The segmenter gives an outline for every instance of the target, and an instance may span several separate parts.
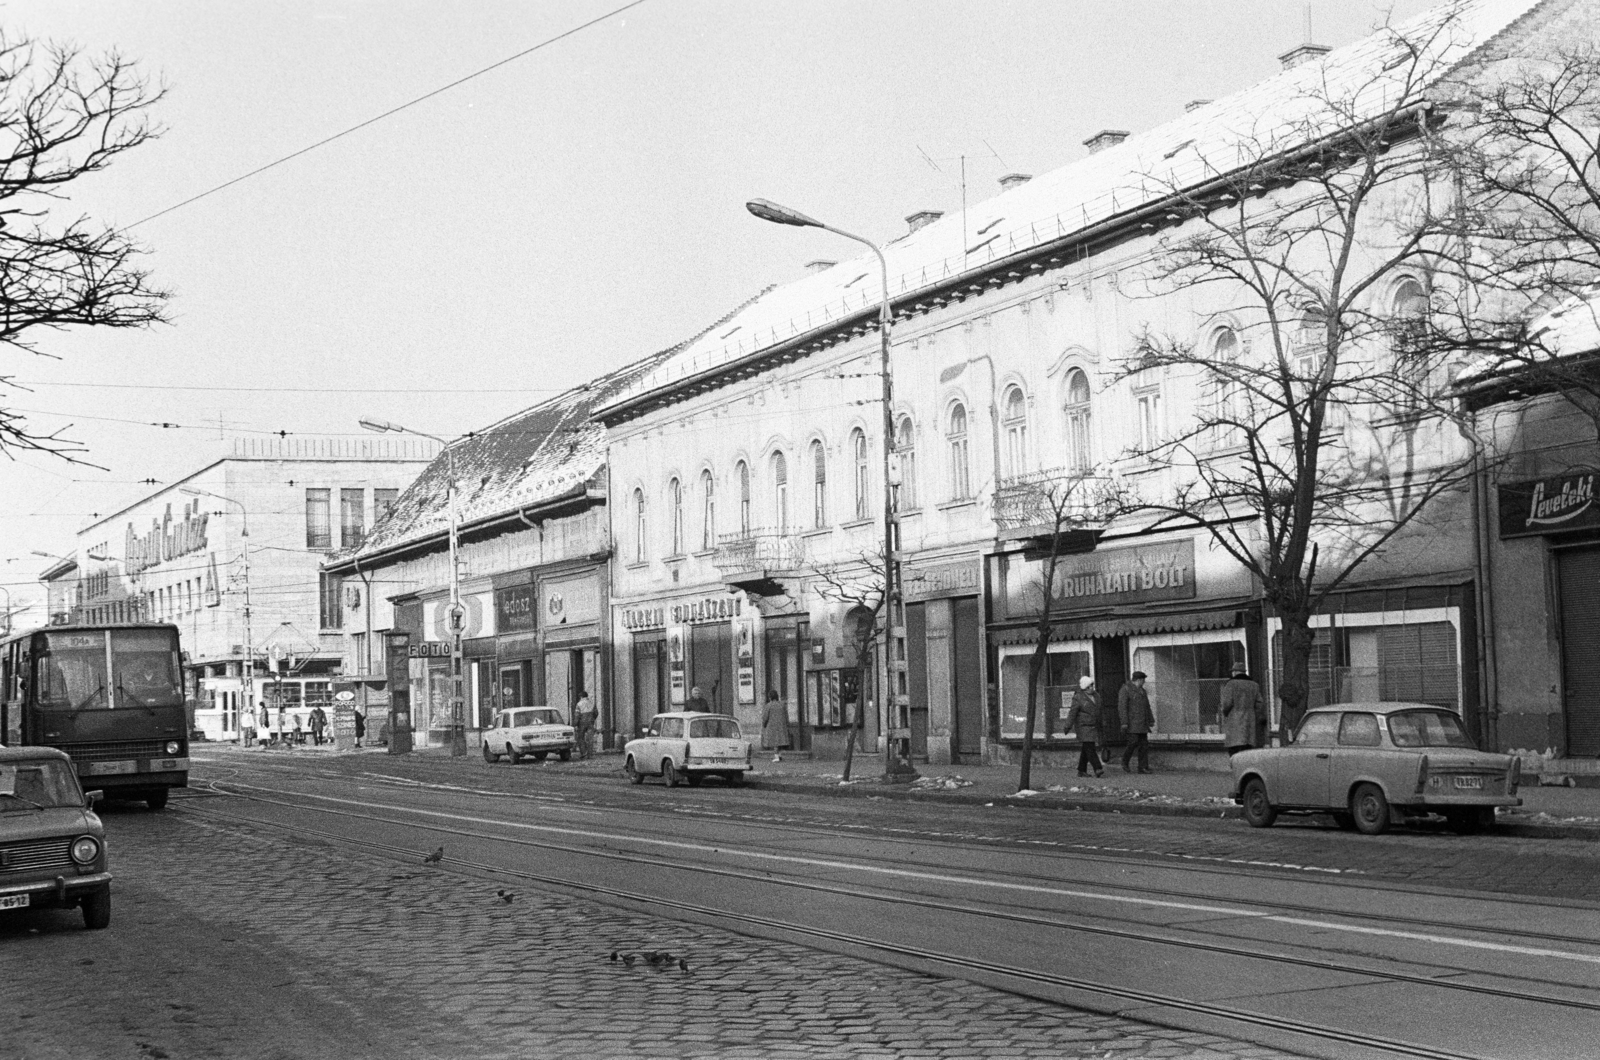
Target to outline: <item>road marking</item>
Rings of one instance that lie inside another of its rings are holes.
[[[941,873],[867,865],[838,860],[735,849],[710,844],[488,818],[237,783],[238,787],[355,807],[435,818],[449,821],[641,845],[705,854],[738,856],[747,859],[931,882],[1063,897],[1235,917],[1331,931],[1408,940],[1487,951],[1566,960],[1600,965],[1600,956],[1548,948],[1524,946],[1390,928],[1356,925],[1228,906],[1026,884]]]

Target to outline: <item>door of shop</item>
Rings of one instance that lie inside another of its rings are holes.
[[[910,706],[909,714],[911,753],[914,760],[926,761],[928,757],[929,706],[928,701],[926,623],[926,605],[921,602],[905,606],[906,644]]]
[[[794,625],[767,624],[764,635],[766,688],[759,690],[762,703],[768,690],[776,692],[788,715],[791,748],[798,751],[809,751],[811,747],[811,719],[808,715],[804,674],[804,645],[807,639],[808,623]]]
[[[690,687],[699,687],[713,712],[733,715],[735,692],[732,654],[733,646],[731,626],[724,622],[691,626],[689,639],[688,682]]]
[[[977,597],[954,599],[952,643],[955,701],[955,751],[965,761],[976,761],[981,753],[981,741],[985,727],[985,704],[980,672],[980,653],[982,646]]]
[[[1564,701],[1567,735],[1567,755],[1575,757],[1600,756],[1600,546],[1559,551],[1557,578],[1559,588]]]

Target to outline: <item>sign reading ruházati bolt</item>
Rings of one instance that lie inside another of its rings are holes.
[[[1124,604],[1169,600],[1188,599],[1196,597],[1194,539],[1188,538],[1179,541],[1100,549],[1090,553],[1059,557],[1054,582],[1054,608],[1066,612]],[[1044,562],[1010,554],[1002,570],[1002,594],[1008,618],[1038,614]]]
[[[1500,532],[1502,538],[1551,534],[1600,526],[1600,505],[1596,504],[1596,471],[1576,470],[1560,476],[1515,483],[1501,483],[1498,488]]]

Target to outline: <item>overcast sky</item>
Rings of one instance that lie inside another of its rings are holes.
[[[684,339],[766,284],[798,277],[806,260],[852,256],[855,247],[825,233],[761,224],[743,210],[747,198],[767,197],[878,239],[894,238],[914,210],[960,208],[963,155],[970,200],[989,198],[1004,172],[1042,173],[1083,156],[1082,140],[1105,127],[1142,131],[1178,113],[1189,100],[1220,97],[1275,72],[1277,55],[1305,40],[1308,9],[1315,41],[1336,46],[1427,8],[1424,0],[1061,0],[1007,3],[966,0],[650,0],[259,176],[137,226],[157,281],[174,291],[170,324],[148,331],[45,335],[40,347],[59,360],[0,353],[0,370],[33,388],[0,396],[45,430],[68,424],[106,473],[31,455],[0,463],[0,579],[18,606],[37,599],[38,551],[67,552],[79,526],[197,468],[219,437],[247,431],[353,435],[364,412],[448,437],[485,426],[561,388]],[[170,88],[157,113],[166,135],[71,191],[61,209],[128,225],[623,6],[627,0],[451,3],[392,0],[227,3],[41,0],[0,5],[5,31],[122,51]]]

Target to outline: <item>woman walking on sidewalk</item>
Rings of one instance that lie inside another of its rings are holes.
[[[1077,776],[1087,776],[1091,767],[1096,777],[1103,776],[1103,767],[1097,755],[1097,746],[1099,735],[1101,703],[1092,678],[1084,674],[1079,681],[1079,689],[1073,695],[1069,712],[1063,725],[1067,732],[1076,734],[1081,743]]]

